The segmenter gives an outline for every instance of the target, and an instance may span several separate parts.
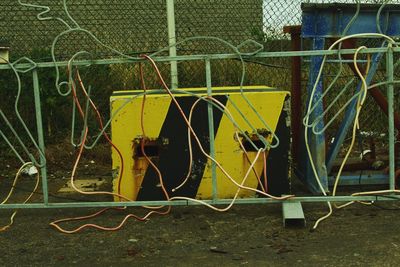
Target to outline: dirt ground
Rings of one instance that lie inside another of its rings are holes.
[[[50,221],[66,217],[87,215],[97,209],[73,209],[23,210],[18,213],[14,225],[5,232],[0,233],[0,262],[1,266],[127,266],[321,266],[398,266],[400,262],[400,210],[396,210],[398,203],[380,203],[380,207],[355,205],[343,210],[337,211],[314,232],[310,232],[310,228],[318,217],[324,214],[327,209],[325,204],[307,204],[303,205],[307,221],[307,227],[282,228],[281,206],[276,204],[268,205],[239,205],[224,213],[218,213],[201,206],[174,207],[168,216],[155,216],[144,223],[130,219],[121,230],[114,232],[104,232],[92,229],[85,229],[79,233],[70,235],[60,233],[48,225]],[[127,211],[111,211],[91,221],[108,226],[116,226]],[[0,210],[0,221],[2,225],[7,223],[12,211]],[[82,222],[66,223],[62,226],[70,229],[79,226]],[[139,208],[133,208],[128,211],[142,215],[145,211]],[[17,194],[27,194],[17,190]]]
[[[173,207],[169,216],[154,216],[144,223],[130,218],[121,230],[113,232],[105,232],[93,229],[84,229],[80,233],[68,235],[58,232],[48,224],[52,221],[63,218],[87,215],[99,209],[41,209],[21,210],[17,215],[13,226],[0,234],[0,266],[196,266],[388,266],[400,266],[400,202],[386,202],[371,206],[355,204],[345,209],[337,211],[315,231],[311,232],[310,229],[316,220],[328,211],[325,203],[305,203],[303,206],[307,221],[307,227],[283,228],[281,205],[276,204],[262,205],[236,205],[229,212],[219,213],[202,206]],[[146,211],[140,208],[131,208],[127,211],[111,211],[89,222],[110,226],[117,226],[129,211],[142,216]],[[63,165],[66,169],[49,175],[50,192],[54,194],[68,179],[70,167],[57,162],[59,171]],[[100,174],[104,177],[112,177],[108,167],[83,161],[80,174],[89,176],[93,173]],[[20,202],[32,187],[33,179],[23,178],[18,184],[11,202]],[[8,174],[0,173],[0,201],[6,196],[13,179],[12,165]],[[58,201],[64,202],[70,199],[83,199],[75,194],[58,194],[58,198],[49,198],[53,202]],[[7,224],[12,211],[0,209],[0,226]],[[69,230],[79,226],[83,222],[72,222],[61,225]],[[40,201],[42,195],[36,194],[33,201]]]

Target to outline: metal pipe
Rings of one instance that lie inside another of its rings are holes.
[[[297,51],[275,52],[260,52],[254,55],[242,55],[243,59],[252,58],[296,57],[297,56],[305,57],[322,55],[336,55],[340,52],[342,55],[355,53],[356,49],[344,49],[340,50],[317,50]],[[234,53],[232,54],[193,55],[169,56],[159,56],[152,58],[156,62],[187,61],[196,61],[208,59],[212,60],[233,59],[237,59],[240,57]],[[137,62],[145,62],[145,59],[137,58],[138,59],[117,58],[112,59],[86,60],[78,60],[74,61],[74,66],[100,65],[119,64],[131,64]],[[36,68],[43,68],[66,67],[70,63],[67,61],[60,61],[56,62],[44,62],[36,63]],[[358,53],[361,54],[386,53],[386,48],[366,48]],[[12,66],[19,69],[25,69],[33,67],[31,63],[17,63]],[[11,69],[10,65],[0,64],[0,69]],[[394,47],[393,52],[400,52],[400,47]]]
[[[388,126],[389,142],[389,186],[391,190],[395,190],[395,153],[394,149],[395,141],[394,114],[394,87],[392,83],[394,79],[393,58],[393,51],[390,44],[388,50],[386,54],[386,68],[388,85],[387,86],[388,110],[388,120],[389,128]]]
[[[174,4],[175,6],[174,0],[168,0],[166,1],[167,7],[167,15],[168,33],[169,55],[174,58],[177,54],[176,43],[176,38],[175,17],[175,9]],[[178,76],[177,61],[170,61],[171,67],[171,88],[173,89],[177,89],[178,87]]]

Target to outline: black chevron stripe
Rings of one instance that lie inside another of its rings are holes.
[[[290,145],[291,147],[290,138],[290,126],[287,125],[287,119],[289,116],[288,112],[282,107],[275,133],[279,137],[280,141],[279,146],[270,150],[268,155],[267,164],[268,190],[271,195],[280,196],[284,194],[288,194],[290,190],[289,179],[289,167]],[[264,176],[263,174],[261,180],[264,181]],[[288,101],[289,97],[286,97],[285,101]]]
[[[160,132],[159,138],[163,138],[168,141],[168,145],[159,151],[158,162],[155,162],[157,166],[163,175],[163,182],[170,196],[178,195],[195,198],[202,179],[207,161],[207,158],[203,155],[194,139],[192,137],[193,161],[193,166],[190,178],[184,186],[175,192],[170,191],[181,183],[187,174],[189,162],[187,131],[187,127],[182,117],[175,104],[171,102],[164,122]],[[207,102],[201,101],[196,107],[192,117],[192,126],[200,140],[205,151],[209,154],[209,132],[207,110]],[[165,197],[159,184],[158,175],[150,165],[146,171],[142,185],[138,195],[137,200],[163,200]],[[175,97],[187,117],[192,106],[198,98],[192,96]],[[216,135],[222,116],[222,112],[214,108],[214,135]],[[225,105],[228,99],[223,95],[214,97]]]

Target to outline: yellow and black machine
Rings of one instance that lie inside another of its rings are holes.
[[[119,149],[124,160],[124,171],[120,181],[114,178],[114,192],[118,192],[118,185],[121,194],[133,200],[161,200],[165,199],[159,180],[159,176],[146,159],[141,148],[142,133],[141,120],[142,115],[146,138],[144,152],[156,165],[162,174],[165,187],[170,196],[182,196],[200,199],[212,199],[212,162],[202,153],[198,144],[191,137],[192,159],[190,159],[188,138],[188,127],[177,107],[167,93],[151,90],[147,91],[144,109],[142,111],[143,91],[134,90],[132,91],[115,91],[111,97],[111,114],[116,114],[112,119],[112,141]],[[261,156],[255,164],[244,185],[253,188],[260,187],[259,179],[267,182],[268,194],[280,195],[289,193],[290,169],[290,93],[265,86],[244,86],[241,92],[239,87],[212,87],[213,97],[226,106],[239,127],[251,137],[253,131],[246,121],[251,123],[258,133],[264,133],[267,140],[272,138],[271,130],[279,139],[279,146],[268,151],[267,164]],[[257,152],[246,139],[242,138],[243,145],[247,152],[248,156],[243,152],[235,134],[237,129],[229,118],[220,110],[213,108],[214,140],[215,158],[237,183],[241,182]],[[196,133],[206,153],[210,153],[210,145],[208,113],[208,102],[200,101],[194,109],[190,125]],[[191,93],[174,93],[174,96],[185,114],[189,116],[190,110],[200,96],[207,96],[207,88],[189,88],[181,90]],[[232,198],[239,188],[217,168],[217,197],[221,199]],[[113,169],[118,170],[121,164],[118,154],[112,151]],[[242,92],[268,125],[269,132],[256,114],[243,97]],[[239,197],[255,197],[255,192],[241,189]],[[180,189],[174,190],[188,175],[190,171],[189,179]],[[192,168],[188,169],[191,160]],[[260,140],[253,140],[261,144]]]

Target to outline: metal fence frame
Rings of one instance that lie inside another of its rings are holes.
[[[187,201],[145,201],[123,202],[83,202],[61,203],[53,203],[49,202],[47,168],[45,160],[42,156],[40,160],[43,165],[40,169],[43,195],[43,203],[17,204],[6,204],[0,205],[0,209],[43,208],[62,208],[85,207],[104,207],[127,206],[164,205],[187,205],[198,204]],[[389,156],[389,190],[395,190],[395,160],[394,147],[395,141],[394,116],[394,106],[393,101],[394,97],[393,58],[394,54],[400,52],[400,48],[387,47],[389,48],[371,48],[363,50],[361,53],[382,53],[386,54],[387,62],[386,70],[387,76],[387,94],[389,106],[388,126]],[[393,195],[389,196],[381,195],[375,195],[373,196],[315,196],[295,197],[285,200],[277,200],[266,198],[249,198],[236,200],[236,204],[265,203],[282,203],[305,202],[322,202],[333,201],[337,202],[350,201],[367,201],[390,200],[399,200],[400,198]],[[52,68],[56,66],[60,67],[67,66],[68,62],[48,62],[46,63],[39,63],[35,66],[29,63],[20,63],[13,66],[21,70],[25,69],[32,72],[33,86],[35,98],[36,123],[37,127],[39,146],[44,155],[45,147],[45,143],[42,122],[40,91],[38,69],[43,68]],[[206,79],[208,94],[212,95],[212,83],[211,62],[226,59],[234,59],[239,57],[235,54],[216,54],[212,55],[196,55],[156,57],[153,59],[157,62],[203,61],[206,66]],[[314,56],[334,55],[340,52],[342,54],[354,54],[357,49],[344,49],[339,51],[335,50],[298,51],[290,52],[262,52],[255,55],[242,56],[246,58],[296,57],[301,56],[305,57]],[[83,60],[73,63],[78,66],[90,64],[95,65],[133,63],[139,62],[142,60],[124,59],[119,59],[97,60],[93,61]],[[213,204],[225,204],[233,200],[225,199],[218,199],[214,193],[214,198],[205,202]],[[212,104],[208,103],[209,107],[208,118],[209,122],[213,120]],[[210,135],[210,145],[211,157],[214,150],[214,137]],[[11,68],[7,65],[0,65],[0,71]],[[216,186],[216,175],[213,171],[212,178]],[[213,187],[215,194],[218,189]],[[212,168],[216,168],[215,162]]]

